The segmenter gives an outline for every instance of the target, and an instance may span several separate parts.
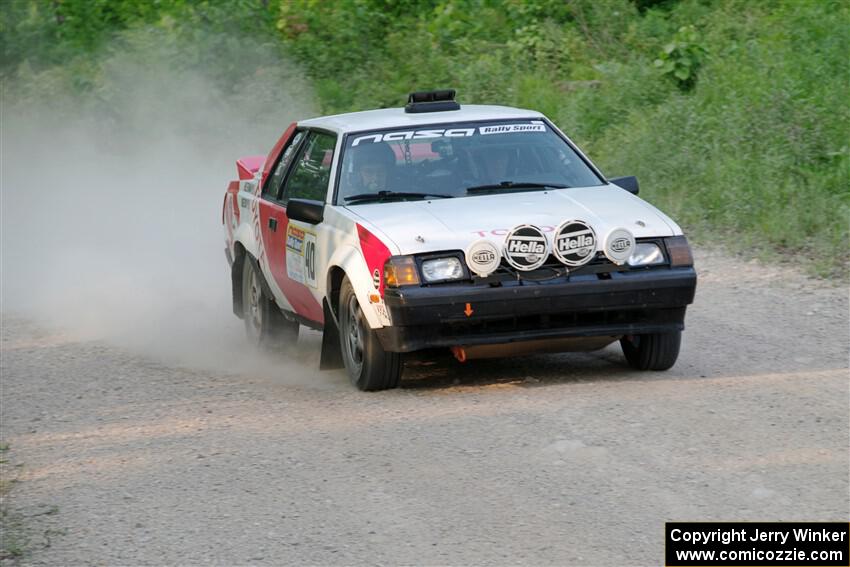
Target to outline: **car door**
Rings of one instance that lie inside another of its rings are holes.
[[[327,132],[309,131],[301,146],[294,162],[284,178],[282,190],[270,218],[275,220],[275,253],[269,256],[271,272],[286,301],[297,315],[317,323],[323,323],[323,313],[318,291],[320,278],[324,277],[317,268],[317,247],[319,242],[326,240],[318,237],[324,226],[289,220],[285,213],[287,201],[293,198],[308,199],[325,202],[327,197],[336,142],[336,135]]]
[[[286,221],[285,208],[281,199],[284,182],[300,149],[308,134],[307,130],[294,130],[282,144],[279,155],[271,166],[261,189],[260,197],[257,201],[258,205],[257,220],[261,242],[258,260],[267,282],[277,304],[284,309],[294,312],[294,307],[286,296],[280,284],[281,278],[280,272],[285,248]]]

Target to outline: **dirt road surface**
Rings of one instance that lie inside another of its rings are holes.
[[[340,372],[317,372],[318,334],[303,333],[296,361],[247,356],[235,331],[229,365],[178,363],[11,316],[4,316],[2,334],[2,427],[6,478],[16,476],[5,506],[27,548],[21,562],[31,564],[498,564],[659,565],[663,560],[663,522],[670,520],[848,520],[848,289],[807,279],[792,271],[743,262],[703,251],[697,255],[700,277],[697,298],[688,315],[682,355],[671,372],[637,373],[626,368],[617,345],[596,353],[541,356],[460,364],[449,358],[411,368],[402,389],[371,394],[357,392]],[[221,346],[210,347],[210,360],[221,359]]]

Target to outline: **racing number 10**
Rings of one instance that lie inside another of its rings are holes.
[[[316,287],[316,257],[316,241],[315,236],[308,234],[305,236],[304,249],[305,277],[305,282],[312,287]]]

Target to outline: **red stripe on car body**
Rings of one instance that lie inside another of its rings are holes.
[[[376,269],[379,275],[379,282],[378,291],[383,298],[385,284],[383,271],[384,265],[391,255],[389,248],[376,236],[358,223],[357,228],[361,249],[368,268],[370,276],[373,277]]]

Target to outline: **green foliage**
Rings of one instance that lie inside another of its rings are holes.
[[[843,98],[848,90],[848,33],[846,8],[835,4],[788,4],[765,11],[748,5],[730,4],[707,19],[705,28],[713,30],[706,40],[717,46],[692,94],[672,96],[654,107],[630,111],[625,126],[608,129],[598,140],[596,158],[609,170],[635,172],[648,186],[648,197],[675,216],[714,240],[719,238],[741,248],[764,250],[807,261],[822,273],[846,271],[850,212],[850,145],[847,140],[850,111]]]
[[[552,2],[461,0],[392,3],[373,0],[334,3],[282,0],[279,27],[285,45],[295,51],[316,79],[322,109],[331,113],[401,104],[410,90],[449,86],[457,88],[462,102],[507,104],[539,109],[555,120],[610,174],[638,174],[647,199],[667,210],[700,238],[724,241],[735,248],[806,260],[822,273],[846,270],[850,213],[848,105],[840,99],[848,93],[848,4],[840,1],[751,3],[744,0],[633,2],[623,0]]]
[[[160,0],[156,2],[140,2],[136,0],[6,0],[0,3],[0,44],[2,51],[0,62],[0,76],[12,78],[23,70],[27,73],[38,74],[44,71],[55,74],[65,67],[75,68],[77,72],[89,67],[108,50],[120,47],[127,33],[137,37],[148,33],[157,40],[189,46],[190,63],[218,58],[221,49],[228,50],[227,42],[234,42],[236,37],[261,34],[267,41],[276,41],[273,35],[274,15],[257,0]],[[93,77],[83,72],[77,86],[83,90],[91,86]]]
[[[138,3],[130,0],[8,0],[0,3],[0,42],[4,48],[0,76],[14,79],[15,89],[27,96],[46,96],[68,89],[83,96],[110,98],[103,82],[105,52],[127,44],[144,51],[146,45],[173,46],[175,69],[213,68],[222,84],[237,90],[254,83],[257,73],[268,69],[253,62],[257,53],[270,51],[296,57],[310,77],[324,113],[401,105],[411,90],[454,86],[463,103],[495,103],[540,109],[555,121],[610,175],[637,174],[645,197],[668,211],[692,233],[714,241],[717,234],[733,246],[806,259],[822,273],[846,271],[850,215],[850,110],[845,99],[850,86],[850,4],[843,0],[751,2],[747,0],[343,0],[162,0]]]
[[[680,89],[684,91],[692,89],[697,79],[697,73],[706,55],[706,49],[699,44],[699,35],[694,25],[680,27],[672,41],[664,46],[654,64],[662,73],[671,77],[676,81]]]

